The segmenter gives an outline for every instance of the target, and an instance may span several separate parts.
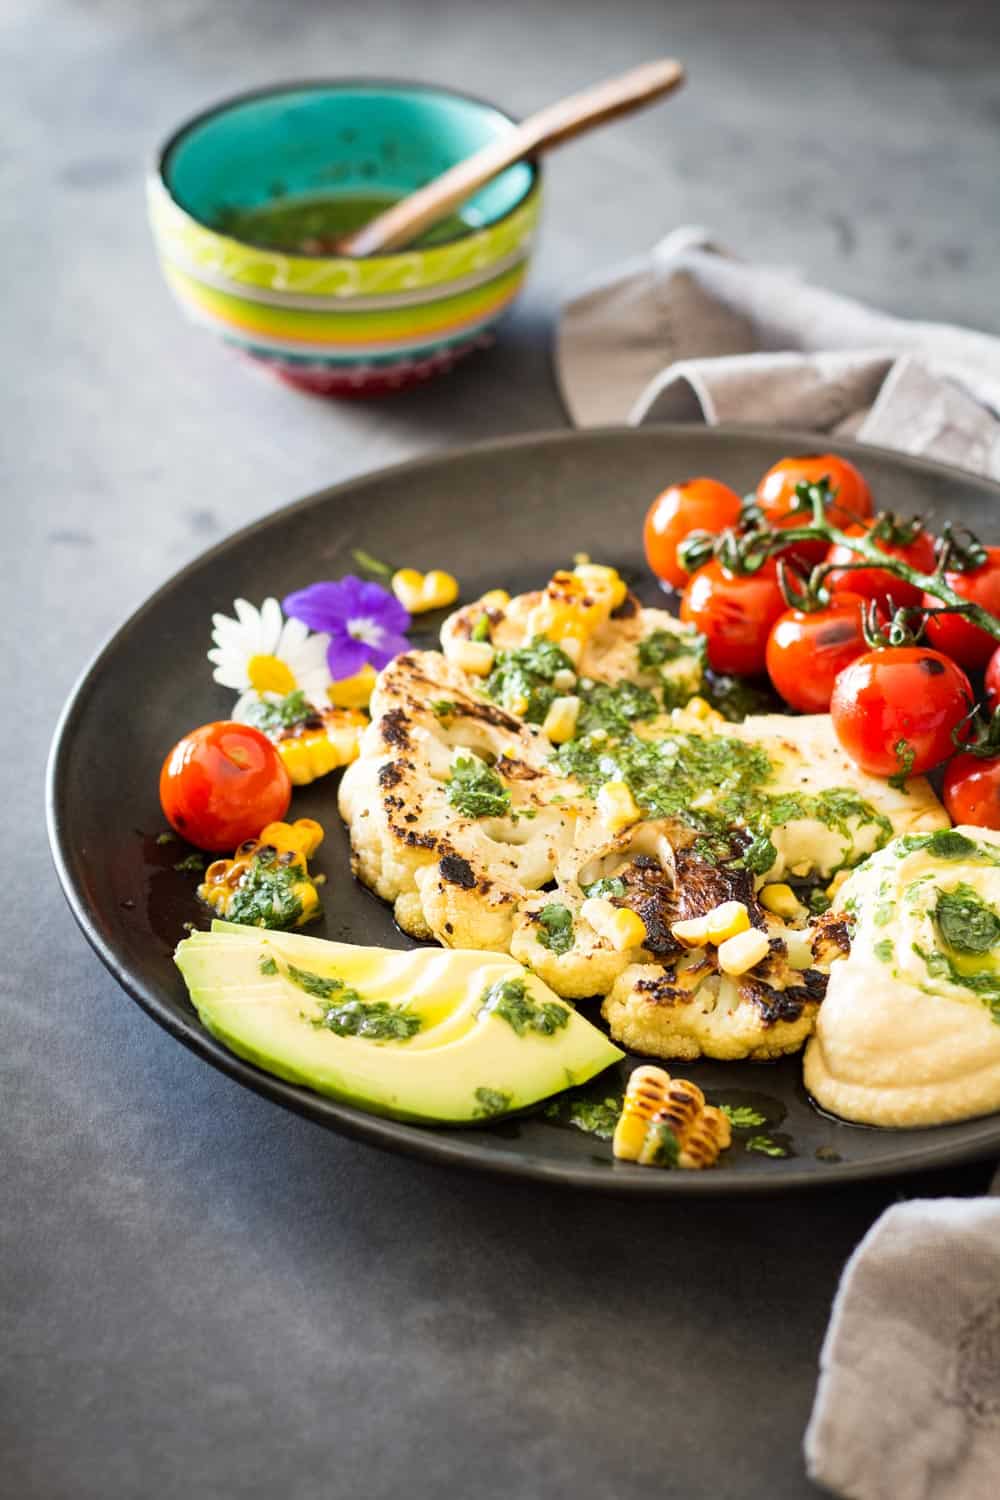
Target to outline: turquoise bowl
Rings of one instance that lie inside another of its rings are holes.
[[[489,341],[489,332],[523,285],[539,216],[541,185],[537,163],[519,162],[492,181],[461,209],[462,230],[438,243],[365,259],[264,249],[220,228],[234,211],[318,196],[404,195],[515,127],[515,120],[493,105],[453,91],[409,82],[346,80],[283,85],[224,101],[182,125],[162,147],[147,185],[150,217],[164,276],[186,314],[284,379],[312,391],[345,396],[381,394],[430,377]]]

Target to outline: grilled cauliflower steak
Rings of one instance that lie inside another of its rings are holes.
[[[398,924],[415,938],[511,953],[567,1000],[601,995],[612,1035],[636,1051],[659,1057],[768,1058],[799,1048],[810,1032],[839,941],[826,918],[806,925],[807,908],[785,884],[791,927],[758,899],[765,884],[795,882],[802,899],[897,835],[948,826],[948,819],[924,779],[914,778],[903,793],[859,771],[838,746],[828,716],[761,715],[728,725],[698,697],[702,658],[697,638],[663,611],[642,609],[613,570],[586,565],[517,600],[496,592],[450,616],[441,633],[445,652],[409,652],[392,661],[378,679],[358,759],[343,775],[339,807],[349,827],[357,876],[393,907]],[[741,910],[738,964],[721,936],[703,943],[677,936],[675,927],[721,909]]]

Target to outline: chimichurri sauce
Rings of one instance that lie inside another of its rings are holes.
[[[337,244],[342,237],[362,227],[399,200],[400,195],[368,193],[361,195],[338,195],[281,197],[250,207],[226,205],[216,213],[213,226],[220,232],[262,248],[311,255],[329,255],[337,253]],[[426,247],[439,244],[470,232],[476,227],[455,213],[443,220],[413,242],[414,247]]]

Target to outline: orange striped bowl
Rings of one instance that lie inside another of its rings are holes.
[[[409,83],[345,81],[285,85],[225,101],[184,124],[163,146],[147,184],[150,218],[165,278],[185,313],[284,379],[312,391],[341,396],[367,396],[400,388],[450,368],[458,358],[489,342],[491,329],[523,285],[538,219],[542,186],[536,163],[519,163],[494,180],[462,209],[464,231],[442,243],[364,260],[263,249],[215,228],[235,208],[252,207],[295,196],[405,194],[512,128],[514,120],[493,106],[452,91]]]

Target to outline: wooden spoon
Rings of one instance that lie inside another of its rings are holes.
[[[338,253],[362,258],[395,250],[407,245],[444,218],[499,173],[521,159],[551,149],[592,128],[651,103],[676,89],[684,79],[683,65],[671,58],[645,63],[616,78],[598,84],[551,105],[533,115],[501,139],[486,146],[339,241]]]

